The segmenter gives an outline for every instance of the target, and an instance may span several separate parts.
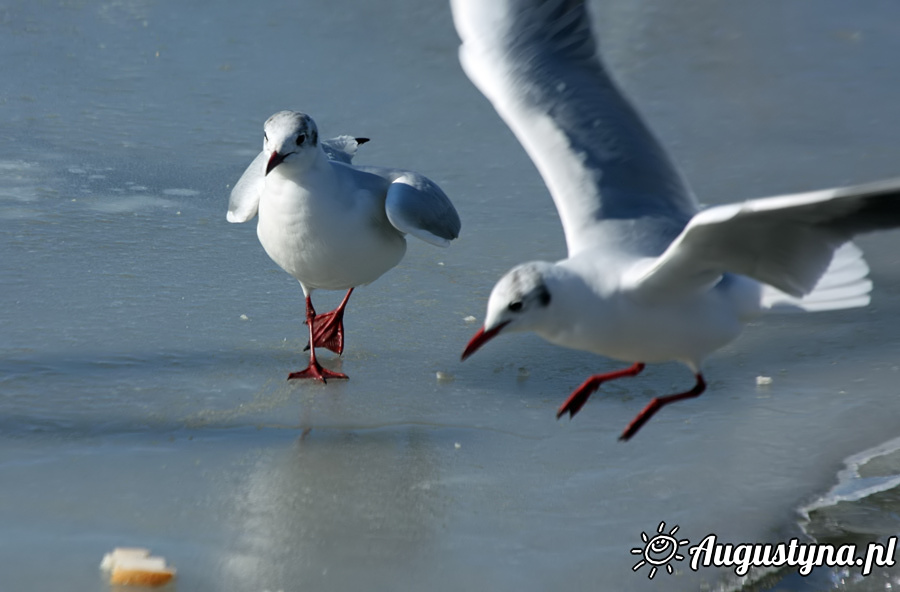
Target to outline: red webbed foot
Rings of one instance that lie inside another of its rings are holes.
[[[706,388],[706,383],[701,373],[696,374],[696,383],[693,388],[685,392],[652,399],[648,405],[633,419],[619,437],[619,441],[627,441],[636,434],[643,425],[658,411],[665,405],[682,400],[696,397],[703,393]]]
[[[313,360],[307,368],[301,371],[289,373],[288,380],[299,379],[310,379],[321,380],[324,384],[329,379],[348,379],[347,375],[342,373],[329,370],[321,366],[317,361]]]
[[[638,362],[633,365],[625,369],[607,373],[594,375],[588,378],[582,385],[578,387],[560,407],[557,412],[557,419],[567,413],[572,417],[580,410],[590,397],[604,382],[624,377],[634,376],[641,372],[645,366],[642,362]]]

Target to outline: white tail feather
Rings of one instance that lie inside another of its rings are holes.
[[[795,297],[769,286],[764,286],[761,298],[761,308],[775,312],[822,311],[861,307],[869,305],[872,282],[867,279],[869,268],[860,249],[849,241],[835,251],[830,265],[811,293],[801,297]]]

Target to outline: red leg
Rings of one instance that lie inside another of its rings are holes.
[[[313,324],[313,338],[317,346],[326,348],[340,355],[344,348],[343,323],[344,310],[354,288],[349,289],[341,303],[335,310],[315,316]],[[305,349],[309,349],[309,343]]]
[[[645,366],[643,362],[638,362],[633,365],[625,369],[607,373],[594,375],[588,378],[582,385],[578,387],[560,407],[557,412],[557,420],[567,412],[572,418],[581,409],[593,392],[597,390],[603,382],[625,377],[635,376],[641,372]]]
[[[308,367],[302,371],[289,373],[288,379],[314,379],[321,380],[324,384],[329,378],[340,379],[347,379],[348,375],[331,371],[321,366],[316,359],[315,351],[316,343],[314,334],[314,330],[316,318],[316,313],[313,307],[310,296],[306,295],[306,323],[309,327],[310,339],[310,362]]]
[[[636,434],[639,429],[658,411],[665,405],[685,399],[697,397],[704,392],[706,388],[706,384],[702,375],[698,373],[696,377],[697,382],[693,388],[685,392],[652,399],[650,403],[633,419],[620,436],[619,440],[626,441]]]

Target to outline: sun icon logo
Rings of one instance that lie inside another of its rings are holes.
[[[636,572],[647,563],[651,566],[648,578],[653,579],[657,572],[659,567],[664,565],[667,572],[671,575],[674,571],[670,561],[675,560],[681,561],[685,557],[677,552],[680,546],[689,544],[689,539],[677,540],[674,536],[679,529],[678,524],[665,534],[665,522],[661,521],[657,530],[657,534],[651,538],[644,532],[640,533],[645,547],[636,547],[631,549],[631,555],[642,555],[642,559],[633,566],[632,570]]]

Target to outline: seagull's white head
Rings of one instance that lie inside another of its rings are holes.
[[[318,144],[318,131],[314,120],[309,116],[303,113],[285,110],[274,114],[264,123],[264,145],[263,150],[267,154],[265,175],[268,175],[274,168],[287,162],[293,165],[302,165],[312,161],[316,156]]]
[[[545,262],[531,262],[516,266],[504,275],[494,287],[489,298],[484,325],[470,340],[462,355],[463,361],[488,341],[494,338],[502,331],[523,331],[534,330],[545,321],[554,298],[547,284],[547,272],[553,265]]]

